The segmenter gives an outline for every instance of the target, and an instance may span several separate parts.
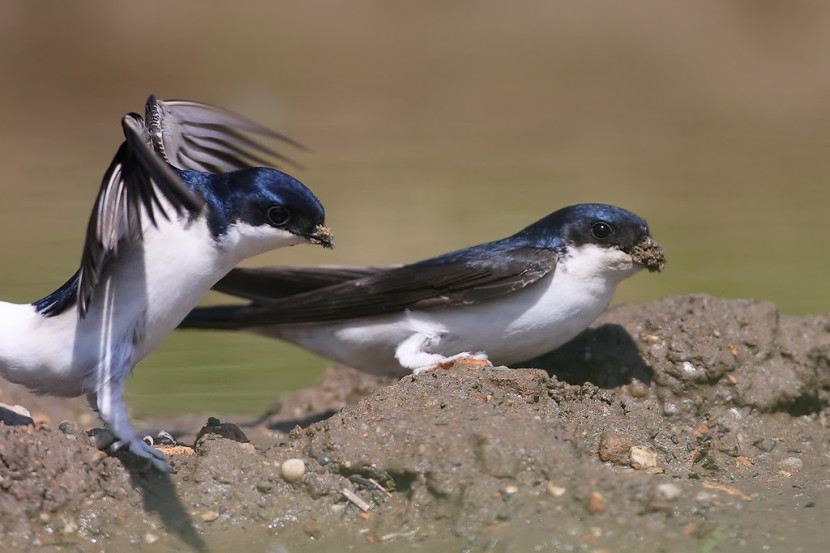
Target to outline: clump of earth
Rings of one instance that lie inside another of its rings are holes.
[[[332,367],[316,387],[284,396],[258,421],[183,418],[153,422],[173,435],[155,444],[166,453],[176,473],[160,474],[126,451],[110,455],[96,449],[82,404],[24,395],[18,388],[1,382],[0,401],[23,405],[33,416],[6,410],[0,433],[0,551],[226,551],[388,550],[461,551],[817,551],[826,548],[826,521],[830,512],[830,323],[827,318],[782,316],[771,303],[696,295],[669,298],[645,306],[619,305],[608,310],[591,328],[555,352],[510,369],[462,361],[449,368],[397,379],[372,377],[344,367]]]

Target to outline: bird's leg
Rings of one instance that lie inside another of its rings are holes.
[[[132,453],[150,460],[154,467],[162,471],[169,472],[170,468],[165,459],[165,455],[148,444],[141,438],[130,424],[127,417],[126,406],[122,398],[124,387],[123,378],[106,381],[96,394],[87,395],[89,402],[95,401],[99,415],[107,427],[115,436],[119,440],[110,446],[114,451],[126,445]]]
[[[395,357],[402,367],[412,370],[413,374],[418,374],[444,366],[448,366],[461,359],[473,359],[481,361],[488,361],[487,353],[483,352],[478,352],[474,354],[470,352],[462,352],[452,356],[447,356],[427,351],[429,346],[438,336],[421,333],[416,333],[400,343],[395,352]]]

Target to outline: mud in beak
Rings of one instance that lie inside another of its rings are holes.
[[[325,248],[329,249],[333,249],[335,244],[334,245],[333,235],[330,229],[321,225],[317,225],[312,233],[308,237],[311,243],[321,245]]]
[[[630,253],[635,262],[647,268],[649,272],[660,272],[664,269],[666,262],[665,256],[662,247],[650,237],[648,237],[633,247]]]

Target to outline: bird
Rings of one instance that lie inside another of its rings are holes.
[[[334,247],[332,233],[324,225],[324,207],[304,184],[275,168],[256,166],[285,158],[250,135],[296,144],[289,139],[228,110],[187,100],[160,100],[151,95],[145,105],[145,119],[135,113],[126,113],[121,122],[125,137],[105,173],[89,219],[78,270],[58,290],[30,304],[0,302],[0,375],[39,394],[62,396],[84,395],[116,439],[117,449],[126,448],[160,470],[170,470],[164,454],[146,443],[130,424],[122,395],[126,379],[137,363],[155,349],[220,278],[245,258],[270,250],[302,243]]]
[[[618,283],[640,270],[662,271],[666,263],[662,247],[652,238],[646,221],[628,210],[607,204],[587,203],[564,207],[504,239],[477,245],[414,263],[384,267],[344,266],[235,268],[213,288],[250,301],[243,304],[228,304],[197,308],[187,316],[179,328],[242,330],[291,342],[336,362],[374,374],[397,375],[443,367],[465,357],[508,366],[554,350],[587,328],[609,304]]]

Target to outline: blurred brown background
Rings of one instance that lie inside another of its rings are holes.
[[[194,99],[230,108],[294,137],[312,149],[294,155],[307,169],[290,171],[320,196],[337,239],[337,249],[301,248],[272,252],[247,264],[306,263],[388,264],[415,260],[507,235],[566,204],[595,201],[617,204],[645,217],[670,260],[663,275],[640,275],[622,284],[615,300],[645,302],[665,295],[697,292],[768,299],[790,314],[825,313],[830,309],[826,228],[830,163],[830,4],[811,2],[475,2],[337,2],[333,0],[293,2],[4,3],[0,11],[0,90],[2,183],[0,292],[4,300],[32,301],[60,285],[77,267],[87,218],[104,170],[122,139],[119,120],[126,111],[143,111],[145,96]],[[180,333],[142,364],[129,386],[130,400],[142,410],[259,412],[277,393],[314,382],[326,361],[273,341],[237,335]]]

